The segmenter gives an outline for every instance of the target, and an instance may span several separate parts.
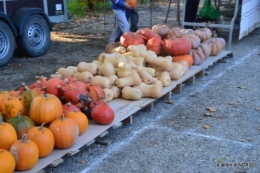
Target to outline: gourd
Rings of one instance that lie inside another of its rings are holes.
[[[169,55],[173,56],[180,55],[188,53],[191,48],[191,44],[189,40],[185,38],[172,38],[164,40],[163,44],[163,48]]]
[[[130,45],[137,45],[146,43],[144,41],[144,40],[139,33],[135,32],[126,32],[120,37],[120,41],[121,45],[125,46],[123,47],[128,47]]]
[[[162,51],[162,42],[161,38],[149,38],[151,39],[147,40],[146,44],[147,50],[150,50],[155,52],[157,54],[155,55],[160,55]]]
[[[184,60],[188,63],[189,67],[192,66],[193,62],[193,60],[192,56],[188,54],[183,54],[185,55],[178,55],[173,57],[172,62],[179,62],[183,60]]]
[[[47,124],[60,117],[60,116],[62,112],[62,104],[59,98],[54,95],[45,93],[43,94],[38,96],[34,98],[31,104],[30,113],[30,117],[34,122],[36,125],[40,125],[43,123]]]
[[[189,55],[191,55],[193,59],[193,65],[199,65],[204,62],[206,58],[210,55],[211,51],[211,49],[209,45],[204,43],[201,43],[199,47],[195,49],[191,49],[189,53]]]
[[[76,141],[79,135],[79,128],[75,120],[73,120],[69,118],[65,118],[63,113],[61,117],[54,120],[50,123],[49,128],[52,132],[54,136],[55,144],[53,145],[57,148],[64,149],[72,147]]]
[[[191,44],[191,48],[193,49],[197,48],[200,44],[201,43],[201,39],[197,36],[194,34],[187,34],[182,37],[185,38],[189,40]]]
[[[112,90],[108,88],[104,88],[106,89],[103,89],[105,94],[105,100],[108,102],[113,100],[114,96],[114,94]]]
[[[201,29],[197,29],[194,31],[195,35],[197,35],[201,40],[202,41],[207,40],[211,38],[212,34],[211,30],[207,28],[199,28]]]
[[[112,53],[112,50],[120,45],[119,43],[115,42],[109,42],[105,47],[105,48],[104,52],[109,54]]]
[[[128,86],[127,86],[123,87],[123,88],[121,92],[122,96],[123,99],[130,100],[139,100],[141,99],[143,94],[142,93],[139,89]]]
[[[147,28],[143,28],[139,30],[135,33],[137,33],[140,34],[143,39],[147,41],[148,40],[151,38],[157,38],[161,39],[161,36],[153,32],[151,29]]]
[[[4,100],[2,104],[3,111],[2,111],[5,116],[7,120],[13,117],[17,116],[18,112],[23,113],[24,108],[23,105],[20,100],[16,97],[8,96],[7,99]]]
[[[93,63],[80,62],[77,66],[77,68],[78,72],[82,72],[87,71],[94,75],[95,75],[97,74],[98,68],[97,64]]]
[[[70,113],[65,114],[65,118],[70,118],[74,120],[77,124],[79,129],[79,136],[83,134],[87,129],[88,125],[88,119],[86,115],[80,111],[79,113],[76,108],[75,108],[73,112],[68,112]]]
[[[139,74],[141,78],[143,83],[150,84],[151,84],[151,83],[153,80],[153,76],[151,74],[144,70],[139,70],[138,73]]]
[[[126,59],[129,60],[133,61],[137,66],[146,66],[146,60],[145,59],[140,57],[126,56]]]
[[[122,88],[126,86],[135,86],[139,85],[142,81],[142,80],[137,72],[135,72],[130,75],[122,78],[118,78],[116,82],[116,86],[120,88]]]
[[[209,45],[211,50],[210,55],[214,56],[220,53],[225,46],[225,40],[222,38],[210,38],[212,39],[205,40],[201,43],[205,43]]]
[[[132,51],[143,51],[141,50],[146,51],[147,51],[147,49],[145,45],[143,44],[139,44],[137,45],[130,45],[127,47],[127,51],[129,52]]]
[[[152,26],[152,31],[157,34],[161,36],[162,37],[163,37],[169,33],[170,31],[170,29],[167,25],[163,24],[157,24]]]
[[[141,66],[137,66],[136,71],[137,69],[137,72],[141,70],[143,70],[147,72],[152,76],[155,76],[156,72],[156,70],[154,68]]]
[[[0,149],[4,149],[9,151],[10,148],[13,143],[18,140],[16,132],[14,128],[11,124],[4,122],[3,123],[1,119],[0,121],[0,142],[1,140],[0,145]]]
[[[158,58],[168,59],[168,60],[172,61],[173,59],[173,57],[169,55],[167,56],[162,57],[164,56],[158,56]]]
[[[121,54],[126,52],[126,48],[122,46],[120,46],[113,48],[111,51],[111,53],[118,52]]]
[[[70,66],[66,67],[67,70],[71,70],[75,72],[78,72],[77,67],[78,66]],[[42,83],[42,82],[41,81],[41,83]]]
[[[109,79],[109,78],[101,76],[94,76],[92,79],[92,83],[95,84],[96,84],[103,88],[103,89],[106,88],[110,88],[112,85],[110,80]]]
[[[194,34],[194,30],[192,29],[181,29],[181,32],[184,34]]]
[[[174,27],[171,29],[170,30],[167,35],[165,35],[164,39],[177,38],[179,38],[183,36],[183,32],[182,34],[181,29],[180,27]]]
[[[14,157],[9,151],[4,149],[0,149],[0,172],[3,173],[13,173],[13,172],[15,169],[15,165],[16,165]]]
[[[59,78],[53,78],[49,79],[49,80],[46,86],[45,91],[46,93],[54,95],[58,97],[62,96],[61,95],[61,94],[58,88],[57,87],[57,86],[61,86],[65,85],[63,80]]]
[[[115,114],[112,108],[105,102],[105,104],[101,104],[96,106],[96,107],[93,108],[91,116],[94,121],[100,124],[105,125],[112,123],[115,117]]]
[[[178,80],[183,76],[184,72],[184,68],[182,64],[177,62],[172,62],[172,68],[169,73],[170,75],[171,80]]]
[[[179,61],[179,63],[183,65],[184,71],[185,74],[188,69],[189,69],[189,65],[187,61],[183,60]]]
[[[147,64],[148,62],[151,66],[155,66],[163,70],[164,71],[170,71],[171,69],[171,64],[172,62],[170,60],[161,58],[154,58],[148,57],[146,58]]]
[[[42,158],[48,156],[53,151],[54,145],[54,137],[52,133],[48,128],[44,127],[45,122],[40,126],[36,126],[32,128],[26,133],[27,137],[27,139],[32,140],[38,146],[39,152],[39,158]]]
[[[74,77],[79,81],[83,82],[84,83],[91,83],[93,76],[93,74],[87,71],[83,71],[85,72],[78,72],[74,73],[73,77]]]
[[[162,86],[165,87],[169,86],[171,81],[170,75],[169,72],[164,72],[158,77],[157,78],[158,80],[162,82]]]
[[[132,68],[133,69],[134,69],[138,66],[131,60],[127,60],[126,62],[130,64]]]
[[[117,86],[113,86],[109,89],[111,89],[113,93],[113,97],[114,99],[119,97],[121,93],[120,87],[119,89]]]
[[[37,145],[32,141],[28,139],[27,138],[26,134],[23,134],[22,139],[21,139],[17,141],[11,146],[10,151],[14,157],[16,162],[16,165],[15,170],[20,171],[25,171],[30,169],[34,167],[38,161],[39,157],[39,150]]]
[[[154,98],[156,99],[161,97],[162,95],[162,85],[159,84],[155,85],[148,85],[145,84],[141,85],[132,87],[138,89],[142,92],[143,97],[147,97]]]
[[[125,56],[122,55],[117,52],[115,52],[111,54],[106,54],[102,53],[99,55],[98,60],[102,62],[108,62],[112,63],[115,68],[117,68],[119,63],[121,62],[125,62],[127,60]]]
[[[97,64],[98,68],[102,63],[102,62],[97,60],[94,60],[91,62]]]
[[[115,85],[116,81],[118,78],[118,76],[116,75],[109,75],[108,78],[110,81],[112,86]]]
[[[31,103],[34,98],[39,95],[34,89],[30,89],[26,87],[26,92],[25,90],[21,96],[21,103],[23,104],[24,110],[23,114],[29,116]]]
[[[76,72],[74,70],[65,68],[64,67],[60,67],[57,71],[58,73],[64,77],[67,76],[74,76],[72,75]]]
[[[14,128],[16,132],[18,140],[19,138],[20,140],[23,134],[28,132],[29,130],[35,126],[35,124],[31,118],[27,116],[22,116],[21,117],[20,112],[19,112],[16,117],[13,117],[7,120],[7,123],[11,124]]]
[[[106,97],[103,89],[100,85],[96,84],[90,84],[87,86],[87,90],[91,96],[92,100],[90,101],[93,101],[99,104],[103,104],[105,102],[103,101],[105,98]]]
[[[104,62],[98,67],[99,73],[103,76],[109,77],[108,76],[116,74],[116,71],[114,65],[110,62]]]
[[[129,63],[125,62],[120,62],[122,63],[119,63],[117,71],[117,75],[120,79],[121,78],[128,76],[132,74],[132,67]]]

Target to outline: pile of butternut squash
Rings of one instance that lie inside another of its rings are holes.
[[[64,68],[59,68],[56,73],[62,77],[71,76],[77,80],[86,83],[90,83],[97,84],[102,87],[106,95],[106,100],[110,101],[121,96],[123,99],[134,100],[138,100],[144,97],[159,98],[162,96],[162,88],[168,86],[172,80],[178,80],[183,76],[189,67],[188,62],[184,60],[177,62],[172,62],[172,56],[157,56],[155,52],[148,50],[145,45],[141,44],[137,45],[131,45],[127,47],[120,45],[116,47],[109,53],[101,53],[97,58],[97,59],[89,63],[85,62],[81,62],[76,66],[71,66]]]

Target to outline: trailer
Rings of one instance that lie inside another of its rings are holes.
[[[66,0],[0,0],[0,67],[6,65],[12,58],[16,49],[20,54],[21,52],[24,56],[33,57],[37,57],[45,54],[49,48],[50,42],[50,33],[52,30],[53,23],[54,24],[65,22],[69,22],[68,15]]]

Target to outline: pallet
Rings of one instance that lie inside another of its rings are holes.
[[[82,147],[91,145],[94,143],[104,145],[108,145],[114,140],[106,137],[109,129],[115,129],[119,127],[123,124],[132,124],[132,115],[139,111],[143,109],[147,109],[151,110],[153,107],[153,102],[157,99],[147,98],[142,98],[141,100],[133,101],[118,98],[108,103],[115,112],[115,119],[111,124],[107,125],[100,125],[90,120],[89,125],[87,131],[80,136],[72,147],[67,149],[54,149],[52,153],[48,156],[44,158],[40,158],[38,162],[35,167],[30,170],[26,171],[19,171],[19,173],[31,173],[44,172],[44,168],[48,166],[55,167],[63,163],[62,156],[67,155],[72,156],[78,153]],[[197,66],[191,66],[187,72],[180,79],[176,81],[172,81],[168,87],[164,87],[162,91],[162,97],[170,98],[172,92],[181,92],[183,85],[194,84],[196,77],[203,77],[205,74],[205,70],[217,62],[230,54],[232,52],[223,50],[216,56],[211,56],[204,61],[201,65]]]

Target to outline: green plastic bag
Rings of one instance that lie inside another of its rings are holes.
[[[205,0],[204,4],[202,8],[199,13],[200,18],[205,18],[209,19],[214,20],[218,19],[219,15],[219,13],[217,9],[212,5],[211,0]]]

